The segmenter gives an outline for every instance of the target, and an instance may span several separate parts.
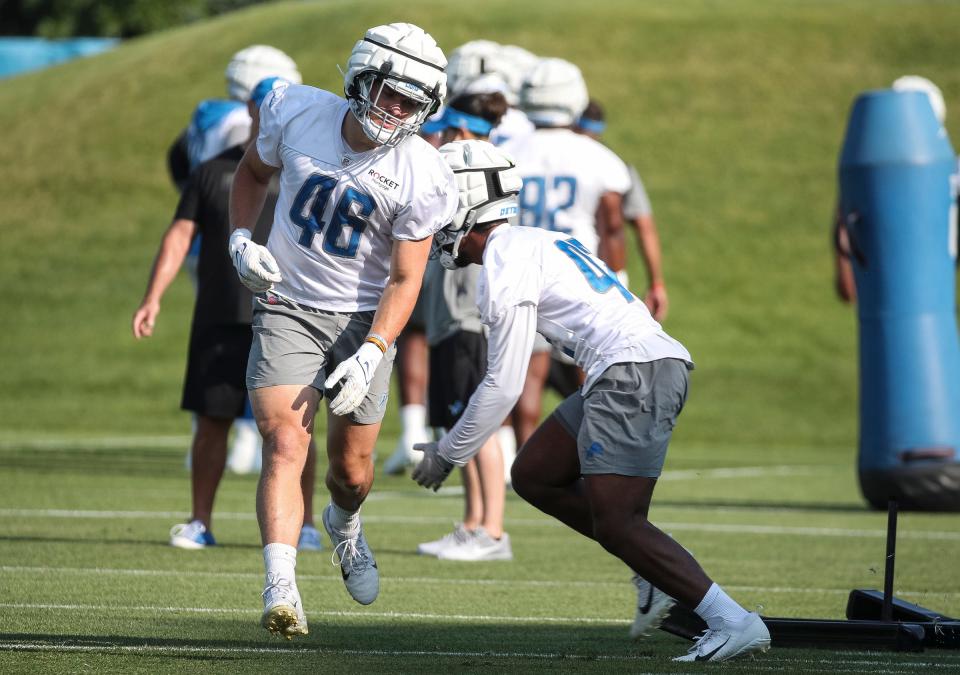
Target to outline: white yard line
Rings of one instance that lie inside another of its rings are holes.
[[[630,624],[630,620],[589,617],[515,616],[443,614],[412,612],[377,612],[355,611],[319,610],[308,612],[310,616],[423,620],[464,621],[515,623],[533,623],[625,625]],[[31,610],[139,612],[238,615],[259,615],[262,610],[255,608],[214,608],[158,606],[144,605],[136,606],[73,604],[39,603],[0,603],[0,609],[27,609]]]
[[[742,534],[855,538],[885,538],[886,532],[882,529],[870,529],[788,526],[724,523],[674,522],[656,521],[657,526],[664,530],[693,531],[717,534]],[[178,511],[92,510],[0,508],[0,518],[102,519],[157,519],[172,520],[185,518],[187,513]],[[421,524],[449,524],[450,518],[444,516],[364,515],[364,523]],[[960,541],[960,531],[923,530],[900,530],[897,537],[904,540]],[[512,526],[563,527],[559,522],[545,518],[507,518],[506,523]],[[223,520],[254,521],[255,514],[247,512],[217,512],[217,518]]]
[[[262,580],[262,572],[214,572],[128,568],[35,566],[0,565],[0,574],[53,575],[77,575],[188,578]],[[629,581],[543,580],[521,580],[431,577],[390,577],[381,578],[384,583],[427,585],[439,584],[465,586],[528,588],[554,588],[561,587],[629,589]],[[726,584],[725,588],[735,591],[787,594],[838,594],[846,596],[851,590],[841,588],[763,586]],[[960,598],[960,592],[895,590],[898,596],[950,598]],[[341,579],[339,574],[321,575],[297,574],[298,581],[333,581]]]

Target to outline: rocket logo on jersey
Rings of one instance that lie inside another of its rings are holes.
[[[399,190],[401,183],[372,168],[367,171],[366,178],[367,181],[382,189],[389,191]]]

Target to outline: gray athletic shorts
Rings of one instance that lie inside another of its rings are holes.
[[[247,366],[246,383],[248,389],[279,385],[309,385],[322,392],[325,378],[340,362],[352,356],[363,342],[371,327],[374,311],[339,313],[307,307],[277,296],[261,294],[254,296],[253,339]],[[385,413],[389,390],[389,383],[396,347],[392,345],[375,372],[365,399],[347,418],[359,424],[373,424],[381,421]]]
[[[581,390],[566,398],[552,415],[576,440],[582,475],[610,474],[656,478],[661,474],[669,441],[678,416],[687,398],[688,386],[688,365],[679,359],[661,359],[646,363],[622,363],[609,366],[584,396]]]

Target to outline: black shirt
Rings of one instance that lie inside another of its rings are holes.
[[[193,320],[194,325],[250,324],[252,320],[252,299],[250,291],[241,284],[230,257],[228,247],[230,228],[228,211],[230,190],[234,174],[243,154],[243,146],[237,145],[200,165],[192,175],[183,192],[175,214],[175,219],[186,219],[196,223],[198,236],[202,236],[198,264],[198,288]],[[279,189],[279,181],[274,177],[269,186],[266,200],[253,236],[253,240],[264,245],[269,235]]]

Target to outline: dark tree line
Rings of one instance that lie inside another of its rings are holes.
[[[0,35],[57,38],[84,36],[131,37],[215,15],[266,0],[0,0]]]

